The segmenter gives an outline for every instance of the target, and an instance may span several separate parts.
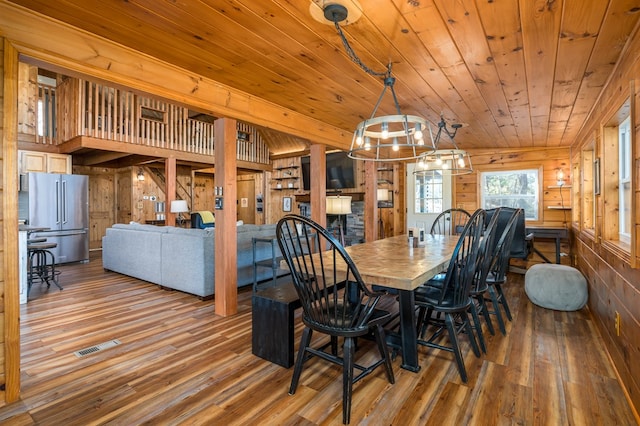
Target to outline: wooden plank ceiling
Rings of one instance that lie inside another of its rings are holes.
[[[81,0],[10,0],[13,2],[282,106],[351,132],[357,123],[369,117],[383,87],[382,79],[366,74],[346,54],[335,28],[328,21],[323,23],[313,18],[310,10],[336,1],[363,12],[360,18],[342,28],[352,47],[368,67],[382,72],[391,61],[402,113],[424,116],[435,124],[442,114],[447,121],[465,124],[455,140],[461,148],[542,147],[571,145],[638,22],[640,6],[639,0],[426,0],[272,0],[137,0],[88,2]],[[394,113],[391,97],[386,95],[379,111]],[[284,142],[273,152],[281,153],[288,144],[300,148],[295,142]]]

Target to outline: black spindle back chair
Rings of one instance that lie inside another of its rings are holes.
[[[507,300],[503,291],[502,285],[506,282],[507,273],[511,256],[511,249],[514,238],[518,230],[517,224],[523,220],[524,216],[524,209],[515,209],[506,223],[493,252],[493,263],[487,274],[486,281],[493,309],[490,313],[495,314],[500,329],[503,335],[506,335],[506,328],[500,310],[500,305],[504,310],[507,318],[510,322],[512,318]]]
[[[281,252],[289,269],[303,309],[302,319],[305,326],[297,356],[289,393],[295,394],[304,363],[314,356],[343,366],[343,423],[350,423],[352,385],[379,366],[384,364],[389,382],[394,384],[394,375],[382,325],[391,315],[387,312],[375,308],[385,292],[372,292],[364,283],[354,263],[341,244],[328,232],[314,221],[298,215],[287,215],[278,222],[276,233]],[[380,359],[367,366],[358,365],[354,360],[356,338],[372,334],[375,338]],[[309,345],[314,331],[330,336],[330,342],[316,347]],[[344,337],[342,356],[338,354],[337,340]],[[353,369],[360,370],[354,378]]]
[[[476,270],[480,242],[484,226],[485,210],[478,209],[470,218],[461,232],[442,284],[432,285],[428,282],[414,291],[416,305],[419,309],[418,322],[419,329],[430,325],[436,328],[427,340],[418,339],[418,344],[447,351],[454,353],[459,373],[464,383],[468,380],[458,340],[458,334],[464,331],[468,336],[475,355],[479,358],[480,354],[467,313],[471,307],[472,301],[470,294]],[[437,343],[440,337],[446,331],[452,346],[447,346]],[[444,314],[444,321],[436,314]]]
[[[437,216],[431,228],[430,233],[433,235],[437,234],[440,235],[458,235],[461,233],[470,217],[470,213],[463,209],[453,208],[444,211]]]

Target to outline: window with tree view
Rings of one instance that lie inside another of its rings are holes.
[[[539,169],[528,169],[526,170],[496,171],[481,173],[481,208],[488,209],[503,207],[522,208],[525,212],[525,220],[538,220],[539,214]]]

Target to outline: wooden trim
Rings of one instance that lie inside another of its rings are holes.
[[[1,265],[4,277],[4,349],[5,399],[7,403],[17,401],[20,395],[20,350],[19,307],[18,230],[17,192],[18,184],[17,137],[18,72],[18,51],[4,38],[3,72],[4,86],[3,90],[2,153],[2,166],[3,180],[2,184],[3,228],[2,251],[4,252],[3,261]]]

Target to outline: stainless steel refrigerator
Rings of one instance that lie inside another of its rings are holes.
[[[89,238],[88,229],[89,219],[88,196],[88,176],[80,175],[44,173],[27,173],[27,185],[23,187],[19,198],[21,203],[27,202],[27,206],[20,205],[21,216],[26,214],[29,226],[48,228],[49,230],[32,234],[30,238],[43,237],[49,242],[56,242],[58,247],[51,249],[56,259],[56,263],[62,263],[82,261],[89,261]]]

